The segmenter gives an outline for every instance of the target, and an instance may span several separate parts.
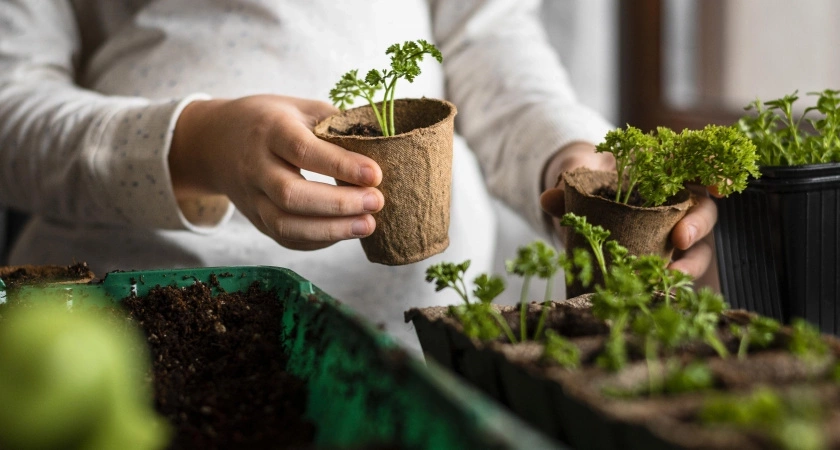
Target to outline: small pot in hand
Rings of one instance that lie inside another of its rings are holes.
[[[402,265],[417,262],[444,251],[449,245],[449,221],[451,190],[454,120],[457,110],[449,101],[422,98],[395,100],[395,133],[392,137],[351,135],[346,131],[356,124],[380,129],[373,110],[369,105],[343,111],[324,120],[315,126],[315,133],[319,138],[369,157],[379,164],[383,173],[383,180],[379,187],[385,198],[383,210],[375,214],[376,228],[373,234],[360,240],[367,258],[372,262],[388,265]]]

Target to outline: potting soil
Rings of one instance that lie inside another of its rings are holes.
[[[306,387],[304,381],[285,372],[287,359],[280,347],[283,306],[274,292],[264,292],[253,286],[246,292],[222,293],[213,297],[210,286],[198,283],[185,288],[157,287],[144,297],[128,297],[121,302],[128,315],[146,334],[152,359],[156,408],[176,429],[170,449],[307,448],[315,437],[315,425],[302,417],[306,408]]]

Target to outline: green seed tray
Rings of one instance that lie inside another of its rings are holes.
[[[390,338],[349,308],[344,306],[297,274],[285,268],[254,266],[170,270],[111,272],[100,283],[24,287],[19,294],[23,298],[35,292],[66,296],[68,304],[77,307],[109,305],[131,295],[144,296],[157,285],[184,287],[196,282],[202,282],[212,286],[211,277],[218,281],[216,292],[244,291],[256,281],[265,290],[277,289],[278,301],[285,302],[283,337],[280,344],[290,357],[288,370],[306,381],[308,390],[307,417],[317,424],[316,445],[331,448],[356,448],[370,444],[388,443],[405,449],[561,449],[561,445],[536,431],[507,412],[500,406],[432,362],[426,364],[407,353]]]

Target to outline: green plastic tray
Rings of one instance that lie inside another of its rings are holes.
[[[54,285],[37,289],[39,294],[49,293],[65,296],[70,306],[107,305],[133,294],[143,296],[158,285],[183,287],[198,282],[207,283],[214,275],[225,292],[245,291],[255,281],[264,289],[278,289],[278,300],[285,303],[283,338],[281,344],[290,357],[288,370],[306,381],[309,390],[307,416],[318,425],[315,444],[331,448],[347,448],[385,442],[409,449],[559,449],[560,444],[537,432],[505,411],[502,407],[431,362],[427,365],[407,353],[389,337],[305,279],[286,268],[255,266],[108,273],[99,284]],[[19,295],[24,298],[37,288],[24,286]]]

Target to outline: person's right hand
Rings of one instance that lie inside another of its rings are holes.
[[[287,248],[305,250],[323,248],[341,240],[364,237],[372,234],[376,225],[371,213],[379,211],[384,205],[384,198],[377,188],[382,178],[381,168],[373,160],[317,138],[311,131],[317,122],[337,112],[336,108],[324,102],[271,95],[259,95],[232,100],[209,100],[192,102],[184,109],[177,122],[169,156],[172,185],[179,203],[231,201],[259,230]],[[356,186],[336,186],[305,179],[301,174],[301,169],[329,176]],[[204,218],[211,224],[214,218]]]

